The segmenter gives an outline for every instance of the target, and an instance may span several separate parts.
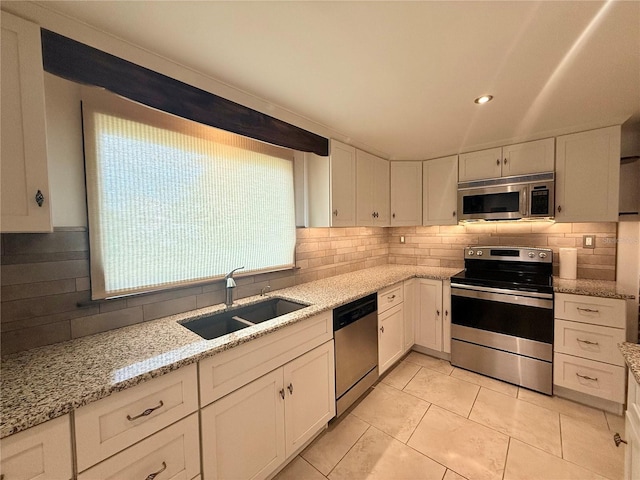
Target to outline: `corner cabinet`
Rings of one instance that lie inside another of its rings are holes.
[[[417,226],[422,224],[422,198],[423,194],[422,175],[423,166],[421,161],[392,161],[390,164],[390,193],[391,213],[390,226]]]
[[[452,225],[458,223],[457,211],[458,155],[446,157],[423,162],[423,218],[422,225]]]
[[[303,153],[303,160],[306,172],[306,186],[308,223],[310,227],[347,227],[356,225],[356,148],[331,139],[330,144],[330,157],[323,157],[310,153]]]
[[[3,11],[1,17],[2,28],[1,35],[1,125],[1,214],[0,231],[5,232],[50,232],[52,229],[48,175],[45,115],[44,78],[42,63],[41,43],[39,26]]]
[[[460,154],[459,159],[459,182],[547,172],[554,171],[554,138],[546,139],[516,144],[468,153]]]
[[[390,191],[389,165],[388,161],[360,150],[356,150],[356,225],[361,226],[388,226],[390,218],[389,189]]]
[[[3,439],[1,443],[2,457],[0,461],[0,476],[4,479],[49,479],[70,480],[73,476],[73,471],[71,447],[71,428],[69,414],[37,426]]]
[[[606,128],[557,137],[556,148],[556,180],[555,201],[556,205],[555,220],[559,222],[618,222],[621,126],[613,126]]]

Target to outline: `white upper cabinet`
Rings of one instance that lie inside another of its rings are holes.
[[[559,222],[617,222],[618,216],[620,162],[620,125],[606,128],[557,137],[556,150],[556,184],[555,199],[556,207],[555,220]]]
[[[324,157],[309,153],[304,154],[304,167],[306,171],[306,187],[308,227],[347,227],[356,225],[356,152],[355,148],[332,139],[330,143],[330,157]]]
[[[459,154],[459,181],[461,182],[537,173],[550,172],[554,170],[554,138],[534,141],[474,152]]]
[[[423,162],[423,225],[448,225],[457,223],[457,189],[458,167],[458,155],[431,160]]]
[[[422,177],[422,162],[412,161],[396,161],[390,162],[391,204],[391,215],[390,226],[412,226],[421,225],[422,221],[422,194],[423,188],[421,179]]]
[[[385,160],[360,150],[356,150],[356,208],[357,212],[356,221],[357,226],[388,226],[390,218],[389,212],[390,208],[389,191],[389,162]]]
[[[47,163],[44,87],[40,32],[39,26],[2,11],[1,51],[1,125],[1,232],[48,232],[52,230]]]

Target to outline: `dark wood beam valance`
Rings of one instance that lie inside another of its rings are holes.
[[[328,156],[328,139],[226,99],[102,51],[50,31],[41,29],[44,70],[52,74],[75,82],[102,87],[114,93],[151,107],[204,124],[273,144],[301,151],[312,152],[322,156]]]

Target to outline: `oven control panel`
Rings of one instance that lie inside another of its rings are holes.
[[[470,246],[465,248],[465,258],[476,258],[484,260],[500,260],[545,263],[552,263],[553,257],[553,251],[549,249],[530,247],[511,247],[489,246],[484,246],[472,247]]]

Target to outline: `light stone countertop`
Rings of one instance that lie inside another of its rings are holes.
[[[633,343],[625,342],[617,345],[622,354],[628,367],[632,373],[635,378],[636,382],[640,383],[640,345]]]
[[[336,276],[272,292],[268,296],[288,299],[310,305],[309,307],[212,340],[205,340],[179,324],[224,310],[222,304],[106,332],[74,340],[21,352],[3,357],[0,365],[1,383],[0,408],[0,439],[67,413],[82,406],[204,358],[224,351],[322,312],[383,289],[396,283],[413,277],[446,280],[462,269],[449,268],[385,265]],[[237,306],[258,302],[264,298],[256,296],[237,300]]]
[[[626,291],[617,283],[614,281],[582,279],[571,280],[554,277],[553,282],[555,293],[562,293],[619,299],[632,300],[635,298],[635,293]]]

